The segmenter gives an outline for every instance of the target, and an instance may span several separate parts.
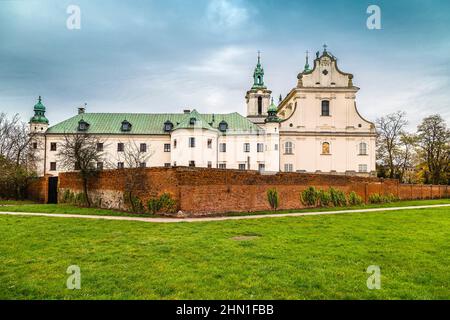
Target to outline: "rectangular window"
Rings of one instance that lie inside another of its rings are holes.
[[[147,151],[147,144],[143,143],[141,143],[140,146],[140,152],[142,153],[146,153]]]
[[[243,171],[246,170],[246,164],[239,164],[239,170]]]
[[[359,172],[362,173],[367,173],[368,169],[367,165],[365,164],[360,164],[359,167]]]
[[[212,168],[212,162],[210,161],[208,161],[207,166],[208,168]]]
[[[50,171],[56,171],[56,162],[50,162]]]
[[[226,163],[220,163],[219,165],[219,169],[226,169]]]
[[[278,152],[278,144],[275,144],[274,148],[276,152],[277,150]]]
[[[195,167],[195,161],[189,161],[189,167]]]
[[[258,168],[260,172],[264,172],[265,170],[265,164],[261,163],[259,164],[259,168]]]
[[[171,145],[169,144],[164,144],[164,152],[170,152],[171,150]]]
[[[103,171],[103,162],[97,162],[97,170],[101,171],[102,169]]]
[[[117,151],[120,152],[124,152],[124,143],[118,143],[117,147]]]
[[[57,149],[57,144],[54,142],[53,141],[50,145],[50,150],[52,151],[56,151]]]
[[[146,164],[147,163],[144,162],[140,163],[140,168],[146,168]]]
[[[38,144],[35,142],[34,142],[32,146],[33,146],[33,149],[37,149]]]
[[[178,148],[177,147],[177,141],[175,138],[173,142],[174,146],[174,149]]]
[[[222,152],[226,152],[226,143],[220,143],[219,146],[219,151]]]
[[[324,116],[330,116],[330,102],[326,100],[325,100],[323,101],[322,102],[321,115]]]
[[[212,149],[212,139],[208,139],[207,141],[207,145],[208,149]]]
[[[264,144],[262,143],[258,143],[257,146],[257,152],[260,153],[264,152]]]
[[[293,164],[285,164],[284,167],[284,171],[287,172],[293,172]]]
[[[124,162],[118,162],[117,167],[119,169],[124,169]]]
[[[166,163],[165,162],[164,167],[168,168],[172,166],[171,165],[170,163]]]
[[[363,142],[364,143],[360,143],[359,146],[359,155],[367,155],[367,144]]]
[[[195,139],[194,137],[190,137],[189,140],[189,148],[195,148]]]
[[[102,143],[97,143],[97,150],[98,152],[102,152],[104,149],[104,144]]]
[[[244,151],[245,153],[249,153],[250,151],[250,143],[244,143]]]

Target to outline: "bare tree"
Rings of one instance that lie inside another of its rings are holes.
[[[97,175],[102,168],[97,167],[97,162],[103,162],[104,158],[103,148],[100,148],[99,145],[103,145],[103,141],[96,136],[84,133],[78,133],[74,134],[65,134],[58,153],[58,158],[62,167],[69,172],[74,170],[78,172],[83,182],[83,191],[86,199],[86,203],[89,208],[91,206],[91,202],[89,198],[88,187],[89,179]]]
[[[401,142],[401,138],[404,133],[404,129],[407,124],[406,115],[405,113],[400,111],[380,118],[376,120],[376,124],[378,133],[377,142],[377,156],[380,164],[388,169],[388,174],[389,178],[394,178],[398,172],[399,165],[396,161],[400,148]]]
[[[426,117],[418,127],[419,145],[421,149],[421,157],[426,164],[426,183],[431,183],[435,184],[444,183],[448,183],[449,172],[450,168],[450,132],[445,121],[439,114]]]
[[[138,212],[143,209],[143,205],[136,195],[137,191],[141,189],[144,189],[147,182],[145,172],[146,162],[152,157],[153,153],[147,144],[138,145],[133,141],[129,141],[128,143],[124,143],[124,151],[118,154],[118,160],[124,163],[127,169],[124,170],[125,182],[125,187],[124,185],[125,192],[124,197],[126,202],[130,205],[133,212]]]
[[[401,182],[411,182],[411,175],[406,180],[406,173],[409,171],[414,171],[417,164],[417,154],[416,150],[417,144],[417,138],[415,135],[407,133],[402,133],[400,137],[399,146],[397,150],[394,155],[395,159],[394,162],[396,166],[396,172],[395,174]]]

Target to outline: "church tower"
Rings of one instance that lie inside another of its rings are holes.
[[[247,111],[247,118],[251,121],[258,124],[263,124],[267,116],[267,111],[270,104],[271,92],[272,91],[268,90],[264,83],[264,70],[261,64],[261,59],[259,51],[258,54],[258,60],[253,76],[254,82],[252,88],[248,91],[246,95]]]
[[[46,108],[42,103],[42,99],[40,95],[37,103],[34,107],[34,115],[30,120],[30,131],[34,133],[43,133],[47,130],[49,123],[48,119],[45,116]]]

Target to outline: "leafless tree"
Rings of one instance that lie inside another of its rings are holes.
[[[74,134],[66,133],[59,148],[58,157],[61,167],[68,171],[74,171],[78,172],[83,183],[83,191],[86,199],[86,203],[89,208],[92,205],[89,197],[88,188],[89,179],[97,175],[102,168],[97,167],[97,163],[104,161],[105,155],[102,148],[97,147],[105,142],[96,136],[84,133],[76,133]]]
[[[421,156],[426,165],[426,182],[435,184],[444,183],[448,183],[450,167],[450,132],[445,121],[439,114],[435,115],[432,115],[424,119],[418,128],[419,145],[421,149]]]
[[[416,147],[417,149],[417,136],[405,132],[401,134],[399,142],[399,146],[394,154],[394,161],[396,168],[395,176],[402,182],[411,182],[411,177],[408,177],[408,181],[406,178],[406,173],[412,170],[414,171],[417,164],[418,165]]]
[[[380,165],[387,167],[389,178],[394,178],[398,172],[399,164],[395,160],[399,158],[398,153],[400,152],[401,138],[404,133],[405,126],[407,125],[406,114],[400,111],[380,118],[376,120],[376,124],[378,133],[377,142],[377,157]]]

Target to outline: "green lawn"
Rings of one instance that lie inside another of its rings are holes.
[[[71,219],[57,219],[45,217],[0,216],[0,299],[246,299],[450,299],[450,207],[401,211],[336,215],[211,222],[160,224],[138,222]],[[69,265],[80,265],[82,279],[81,290],[68,290],[65,286],[67,277],[66,270]],[[369,265],[381,266],[381,290],[368,290],[366,284],[368,276],[366,270]]]
[[[0,199],[0,206],[5,205],[26,205],[35,204],[35,202],[27,200],[4,200]]]
[[[84,208],[66,204],[58,204],[60,205],[48,204],[44,205],[42,204],[24,203],[27,205],[20,205],[6,206],[2,207],[0,201],[0,211],[19,212],[42,213],[72,214],[91,215],[119,216],[144,217],[156,217],[153,215],[148,213],[144,214],[134,214],[120,211],[94,208]],[[437,199],[435,200],[420,200],[402,201],[383,204],[371,204],[358,206],[346,207],[309,208],[305,209],[272,211],[264,211],[248,213],[249,212],[239,213],[228,213],[224,215],[231,216],[256,215],[265,214],[272,214],[311,212],[332,211],[358,209],[383,208],[396,207],[415,206],[444,204],[450,204],[450,199]]]

